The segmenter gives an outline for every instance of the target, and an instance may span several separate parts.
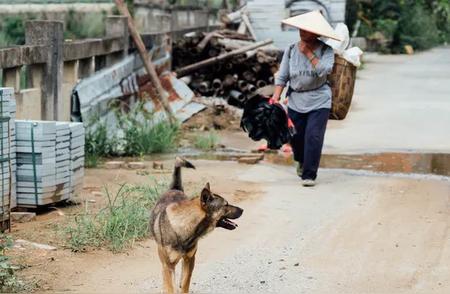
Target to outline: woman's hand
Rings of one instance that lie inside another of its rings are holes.
[[[281,95],[282,92],[284,88],[283,86],[276,85],[274,92],[274,93],[271,98],[272,103],[279,103],[279,102]]]

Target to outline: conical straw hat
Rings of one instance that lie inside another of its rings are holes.
[[[321,36],[337,40],[337,41],[341,41],[340,37],[336,34],[331,26],[319,11],[316,10],[303,14],[285,19],[281,22],[284,24],[295,27],[302,30],[308,31]]]

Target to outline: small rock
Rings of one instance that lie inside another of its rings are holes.
[[[36,219],[36,213],[32,212],[11,212],[11,217],[12,221],[21,223],[33,221]]]
[[[240,163],[249,164],[254,164],[258,163],[261,159],[261,157],[242,157],[238,159],[239,164]]]
[[[299,266],[299,263],[295,263],[294,266],[297,267]]]
[[[136,174],[142,176],[146,176],[150,174],[147,170],[138,170],[137,169]]]
[[[146,168],[146,164],[143,162],[129,162],[128,165],[129,168],[132,169],[144,169]]]
[[[32,242],[25,240],[19,239],[15,241],[15,243],[14,247],[18,248],[29,247],[35,248],[38,249],[49,250],[53,251],[58,249],[56,247],[44,244],[34,243],[36,242]]]
[[[312,276],[308,276],[307,279],[313,279],[313,277]]]
[[[125,164],[125,162],[121,161],[109,161],[105,163],[105,168],[108,169],[118,169],[122,168]]]
[[[414,54],[414,50],[412,46],[410,45],[405,45],[404,47],[405,53],[409,55],[413,55]]]
[[[162,170],[164,169],[163,163],[162,162],[154,161],[153,164],[153,169]]]
[[[263,280],[259,282],[262,284],[265,284],[267,282]]]
[[[50,214],[47,215],[65,216],[64,212],[63,212],[55,207],[53,208],[54,210],[48,213]]]
[[[103,193],[99,191],[93,191],[91,194],[96,197],[103,197]]]
[[[94,199],[89,199],[88,202],[91,203],[96,203],[96,200]]]

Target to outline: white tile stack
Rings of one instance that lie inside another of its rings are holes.
[[[56,195],[61,197],[61,200],[66,200],[70,198],[71,157],[70,154],[70,126],[68,122],[57,122],[56,125],[56,182],[57,190],[55,191]]]
[[[17,204],[21,207],[34,207],[60,201],[62,199],[56,195],[57,190],[56,171],[56,123],[51,121],[40,121],[16,120],[16,148],[17,170]]]
[[[70,149],[71,171],[71,191],[72,197],[78,195],[81,191],[83,185],[84,169],[84,164],[85,136],[85,131],[83,123],[74,123],[70,123]]]
[[[10,205],[15,203],[14,196],[10,188],[10,182],[12,178],[13,167],[11,165],[11,155],[14,155],[11,148],[11,135],[12,131],[11,124],[14,124],[14,120],[10,118],[15,115],[15,111],[14,88],[0,88],[0,216],[1,228],[5,228],[4,224],[7,223],[6,227],[9,227]]]
[[[82,123],[43,121],[16,120],[17,168],[17,198],[18,206],[23,207],[34,207],[58,202],[69,199],[81,191],[83,182],[84,170],[84,146],[85,142],[84,131],[84,127]],[[35,163],[33,167],[33,142],[34,144],[34,153]],[[33,129],[33,141],[31,134]]]
[[[4,227],[5,222],[9,227],[9,216],[10,208],[18,207],[34,207],[54,203],[68,199],[81,192],[84,174],[84,156],[85,134],[83,123],[44,121],[16,120],[16,104],[13,88],[0,88],[0,230]]]
[[[17,167],[16,158],[16,133],[15,129],[16,109],[16,101],[14,96],[12,96],[10,102],[11,107],[10,112],[10,131],[11,141],[10,139],[11,149],[10,153],[11,167],[12,174],[11,181],[11,208],[17,207],[17,194],[16,189],[17,191],[16,180]]]

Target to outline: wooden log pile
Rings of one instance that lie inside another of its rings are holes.
[[[278,69],[280,52],[274,47],[269,45],[273,41],[269,40],[256,42],[251,35],[227,29],[205,33],[190,33],[173,44],[173,66],[177,75],[183,79],[198,95],[222,97],[227,100],[229,104],[240,107],[244,105],[248,98],[252,97],[257,89],[273,83],[273,77]]]

